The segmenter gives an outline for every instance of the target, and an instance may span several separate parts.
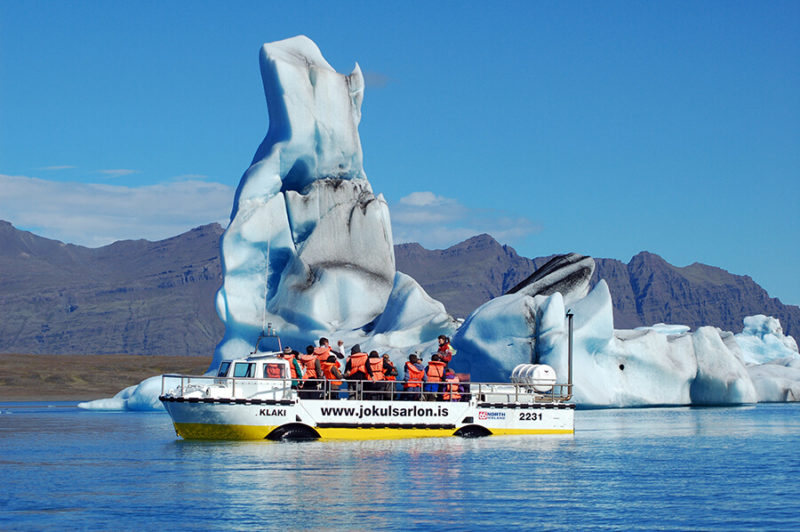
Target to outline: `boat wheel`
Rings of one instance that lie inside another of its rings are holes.
[[[467,425],[457,430],[453,435],[458,436],[465,438],[476,438],[483,437],[491,435],[491,432],[486,428],[482,426],[478,425]]]
[[[266,436],[266,439],[274,441],[306,441],[319,439],[320,437],[316,430],[306,425],[296,423],[281,426],[276,428]]]

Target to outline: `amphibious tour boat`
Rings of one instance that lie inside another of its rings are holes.
[[[384,439],[451,436],[472,437],[519,434],[534,435],[574,434],[574,404],[569,402],[572,396],[571,365],[567,384],[557,384],[554,370],[546,365],[521,364],[514,369],[509,383],[491,383],[469,382],[465,378],[441,383],[437,389],[421,395],[402,381],[344,381],[339,390],[337,380],[292,379],[289,361],[283,358],[279,339],[277,352],[260,352],[261,334],[253,352],[244,358],[222,361],[214,376],[163,375],[160,399],[171,417],[177,434],[184,439],[260,440],[353,439]]]

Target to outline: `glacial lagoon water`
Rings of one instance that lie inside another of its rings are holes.
[[[267,442],[188,442],[176,438],[167,414],[83,411],[68,403],[0,403],[0,530],[83,530],[373,529],[388,530],[433,529],[477,530],[640,529],[678,530],[787,529],[800,527],[800,405],[786,404],[709,408],[674,408],[577,411],[575,436],[417,439],[396,441],[277,443]]]

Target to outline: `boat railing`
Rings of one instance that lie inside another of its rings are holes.
[[[195,376],[175,374],[162,375],[161,396],[188,399],[244,399],[293,400],[298,397],[304,400],[371,400],[404,401],[420,400],[435,401],[467,402],[473,399],[480,403],[499,403],[532,404],[559,403],[568,401],[572,395],[572,384],[554,384],[550,381],[523,383],[490,383],[463,381],[456,384],[448,382],[431,383],[425,382],[348,380],[334,381],[323,379],[259,378],[235,377]]]

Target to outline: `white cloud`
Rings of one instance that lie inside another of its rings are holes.
[[[197,226],[213,222],[227,225],[236,189],[223,184],[201,180],[202,176],[188,176],[149,186],[133,187],[100,183],[60,182],[25,176],[0,175],[0,217],[20,228],[48,238],[91,247],[101,246],[123,239],[139,239],[158,240],[174,236]],[[502,243],[513,244],[515,240],[539,231],[541,227],[525,217],[512,217],[501,211],[486,209],[470,209],[456,200],[425,191],[411,193],[390,206],[394,243],[417,242],[428,248],[444,248],[481,233],[488,233]]]
[[[74,169],[77,167],[70,165],[53,165],[55,166],[50,166],[40,167],[39,170],[54,171],[65,170],[70,169]]]
[[[500,211],[489,209],[471,209],[461,204],[455,199],[437,195],[428,191],[410,193],[390,206],[393,234],[395,243],[418,242],[427,248],[445,248],[478,234],[488,233],[501,243],[512,243],[516,240],[541,230],[537,224],[525,217],[512,217]]]
[[[12,223],[18,228],[28,230],[45,237],[91,247],[101,246],[122,239],[139,239],[158,240],[177,235],[199,225],[215,222],[227,225],[235,190],[224,184],[189,179],[140,187],[53,181],[33,177],[0,175],[0,217]]]
[[[125,176],[133,174],[138,172],[137,170],[129,169],[105,169],[103,170],[98,170],[98,172],[105,175],[110,178],[116,178]]]

